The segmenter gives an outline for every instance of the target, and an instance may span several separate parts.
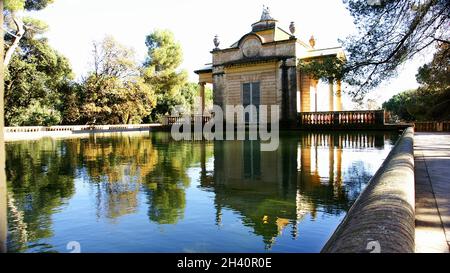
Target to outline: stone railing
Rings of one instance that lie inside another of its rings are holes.
[[[163,126],[169,126],[175,124],[180,124],[185,123],[186,119],[186,117],[184,116],[165,116],[162,118],[162,122],[161,122]],[[191,119],[191,123],[196,123],[198,122],[204,124],[208,122],[211,118],[211,116],[199,115],[193,115],[189,118]]]
[[[431,121],[427,122],[414,122],[414,127],[415,131],[420,132],[450,132],[450,121],[443,121],[439,122],[435,121]]]
[[[119,125],[80,125],[58,126],[34,126],[12,127],[4,127],[4,134],[5,140],[22,140],[33,139],[43,137],[63,137],[96,133],[123,132],[135,132],[152,130],[152,128],[160,126],[160,124],[123,124]]]
[[[322,125],[327,126],[335,126],[358,125],[384,125],[384,110],[365,110],[361,111],[346,111],[324,112],[305,112],[299,113],[299,122],[300,126],[318,126]]]
[[[362,253],[366,252],[379,253],[405,253],[414,252],[415,244],[415,192],[413,142],[414,133],[413,128],[409,127],[404,132],[389,155],[352,206],[339,226],[323,248],[321,252],[330,253]]]
[[[4,130],[5,133],[22,133],[45,132],[54,132],[75,131],[81,131],[104,130],[137,130],[139,129],[146,130],[157,125],[158,124],[144,124],[130,125],[126,124],[124,125],[85,125],[63,126],[31,126],[9,127],[5,127]]]

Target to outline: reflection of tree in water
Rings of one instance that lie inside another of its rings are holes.
[[[311,168],[314,145],[300,145],[303,138],[296,135],[281,138],[279,151],[271,153],[261,152],[255,143],[231,142],[177,142],[170,139],[170,135],[165,133],[153,133],[149,136],[137,136],[57,140],[45,139],[34,141],[10,143],[6,144],[8,189],[9,251],[25,251],[33,244],[42,244],[32,249],[38,251],[52,250],[53,246],[44,244],[45,239],[53,236],[51,218],[74,193],[74,176],[90,183],[95,194],[98,217],[116,219],[123,215],[135,212],[139,203],[139,193],[144,193],[147,199],[149,220],[161,224],[174,224],[183,218],[186,202],[185,190],[190,186],[191,178],[188,169],[199,162],[201,186],[215,192],[215,205],[217,209],[217,222],[220,226],[222,208],[227,208],[239,213],[244,224],[252,228],[254,233],[262,237],[266,247],[271,248],[276,237],[290,224],[293,238],[300,232],[297,225],[307,213],[315,218],[317,211],[339,215],[347,210],[370,178],[371,172],[363,162],[356,161],[350,166],[342,166],[334,174],[330,171],[330,177],[320,177],[328,171],[317,172]],[[206,159],[214,156],[214,171],[210,174],[206,169]],[[333,146],[328,159],[339,157],[339,149]],[[324,134],[321,139],[325,140],[330,137]],[[351,137],[348,142],[353,146]]]
[[[149,210],[149,219],[159,224],[176,224],[178,220],[183,218],[185,205],[185,190],[190,184],[190,178],[186,171],[190,167],[195,163],[200,163],[202,158],[202,152],[212,156],[212,146],[201,142],[196,143],[188,142],[183,143],[173,141],[168,138],[167,134],[153,134],[152,137],[154,142],[159,144],[156,148],[159,159],[154,169],[146,178],[146,186],[144,189],[148,196]]]
[[[9,143],[5,146],[6,153],[6,168],[8,192],[8,226],[9,230],[8,239],[8,252],[26,251],[29,245],[33,244],[37,251],[51,251],[53,246],[38,242],[39,240],[53,236],[51,215],[63,204],[65,200],[73,195],[74,191],[73,177],[76,166],[76,157],[73,153],[73,148],[77,143],[73,141],[57,142],[48,139],[37,141]]]
[[[346,184],[345,189],[346,194],[349,200],[349,206],[351,206],[361,193],[372,177],[375,171],[372,171],[367,168],[367,164],[363,161],[355,161],[346,171],[344,175],[345,183]]]
[[[181,143],[170,140],[170,135],[163,133],[154,133],[149,137],[132,137],[101,138],[86,140],[82,140],[81,152],[83,159],[83,164],[86,168],[90,181],[97,186],[97,203],[98,215],[113,219],[122,215],[135,212],[138,204],[138,194],[141,188],[148,195],[149,213],[150,220],[161,224],[173,224],[183,217],[185,205],[185,190],[190,184],[190,179],[186,171],[193,163],[200,161],[199,147],[191,143]]]
[[[135,213],[138,203],[138,195],[140,186],[144,179],[154,168],[158,159],[158,155],[150,138],[144,137],[128,136],[130,137],[117,137],[82,139],[81,144],[80,152],[82,164],[86,169],[87,173],[85,180],[89,181],[96,186],[97,217],[104,216],[109,219],[114,219],[126,214]]]
[[[200,161],[201,151],[197,145],[169,141],[166,134],[153,133],[151,137],[134,136],[126,137],[110,137],[60,140],[44,139],[37,141],[15,142],[6,144],[6,165],[8,185],[8,221],[9,225],[8,248],[10,252],[26,251],[30,247],[35,251],[53,251],[53,246],[44,244],[44,240],[53,236],[51,216],[75,193],[74,178],[78,177],[92,185],[96,199],[97,216],[115,219],[123,215],[135,212],[137,208],[139,191],[142,190],[148,195],[149,213],[150,220],[161,224],[175,223],[183,216],[185,205],[185,190],[191,183],[186,171],[194,163]],[[211,148],[207,154],[212,155]]]

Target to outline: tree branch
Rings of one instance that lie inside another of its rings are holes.
[[[15,24],[17,28],[17,31],[15,35],[13,35],[14,39],[13,42],[6,52],[5,54],[4,61],[4,65],[6,68],[9,64],[13,54],[19,46],[20,41],[23,36],[25,33],[24,23],[23,22],[21,16],[16,13],[11,13],[12,19]]]

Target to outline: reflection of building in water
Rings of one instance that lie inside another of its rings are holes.
[[[353,196],[349,196],[343,179],[344,167],[342,161],[343,149],[353,149],[382,147],[384,143],[384,135],[354,134],[308,134],[304,135],[284,137],[280,138],[280,145],[278,151],[268,152],[260,152],[260,141],[218,141],[214,143],[214,179],[202,177],[202,186],[211,188],[215,191],[216,221],[219,226],[223,224],[221,215],[224,208],[240,213],[243,217],[243,224],[252,228],[254,233],[262,237],[266,247],[270,248],[273,244],[275,239],[286,227],[290,226],[291,236],[295,238],[302,235],[298,225],[304,217],[308,216],[315,218],[318,210],[334,214],[339,214],[348,210],[353,200]]]
[[[295,141],[283,141],[279,150],[272,152],[260,152],[260,141],[217,141],[214,145],[214,179],[215,203],[218,210],[216,219],[220,225],[222,208],[228,208],[240,212],[244,217],[244,225],[252,227],[255,233],[263,237],[266,245],[270,246],[273,240],[288,223],[292,223],[296,216],[295,203],[295,180],[291,176],[296,174],[288,168],[295,169],[295,153],[288,153],[295,150]],[[280,185],[279,181],[284,181]]]

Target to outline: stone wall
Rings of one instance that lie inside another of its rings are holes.
[[[414,252],[415,224],[415,192],[413,144],[414,133],[412,127],[408,127],[405,131],[383,164],[371,180],[366,188],[355,202],[342,222],[321,251],[325,253],[359,253],[370,252],[393,253],[407,253]]]
[[[278,56],[296,56],[297,45],[296,44],[296,39],[290,39],[290,40],[266,43],[267,44],[251,45],[257,47],[261,47],[258,54],[259,57]],[[231,48],[223,50],[216,50],[212,52],[213,66],[220,65],[229,62],[233,61],[237,61],[245,58],[241,48]],[[243,39],[242,43],[253,38],[251,34],[248,38]]]
[[[260,95],[261,101],[259,103],[269,105],[279,103],[279,81],[277,78],[277,73],[278,67],[276,62],[274,62],[264,66],[258,66],[258,65],[242,67],[241,69],[237,68],[226,70],[227,80],[227,85],[224,91],[228,94],[226,104],[231,104],[233,105],[242,104],[242,84],[250,82],[260,82]]]
[[[312,82],[309,76],[304,73],[299,73],[298,80],[298,84],[300,92],[300,112],[310,112],[312,109],[310,104],[311,100],[311,97],[310,90]]]

